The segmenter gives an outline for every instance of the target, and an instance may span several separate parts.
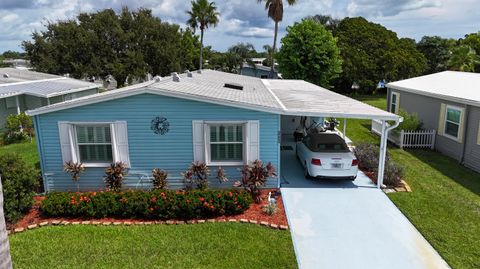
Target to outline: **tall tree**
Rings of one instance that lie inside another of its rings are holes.
[[[208,2],[208,0],[195,0],[191,2],[191,10],[186,12],[190,17],[186,23],[194,30],[199,28],[201,33],[200,42],[199,70],[203,69],[202,68],[203,60],[203,46],[204,32],[210,25],[215,27],[218,23],[220,14],[217,12],[217,8],[214,2]]]
[[[287,27],[287,34],[281,41],[282,46],[277,56],[279,64],[279,69],[285,79],[303,79],[326,88],[330,88],[332,80],[338,77],[342,70],[341,68],[342,62],[339,49],[333,36],[330,31],[326,30],[324,26],[312,19],[305,19],[300,22],[297,22],[292,26]]]
[[[9,245],[8,236],[6,228],[6,224],[4,214],[4,206],[3,208],[4,199],[2,187],[1,172],[0,170],[0,268],[10,269],[12,268],[12,264]]]
[[[448,63],[449,70],[453,70],[467,72],[475,72],[475,66],[480,63],[480,59],[479,57],[472,48],[466,45],[462,45],[453,49],[451,57]]]
[[[450,52],[452,45],[452,41],[447,39],[442,38],[438,36],[424,36],[416,45],[417,49],[427,58],[428,67],[425,72],[425,73],[429,74],[438,72],[443,71],[447,69],[447,64],[450,57]]]
[[[309,18],[310,18],[316,21],[317,21],[325,27],[326,29],[331,31],[334,32],[338,26],[341,21],[340,19],[336,19],[332,17],[329,15],[314,15],[316,16],[308,17]]]
[[[460,39],[459,42],[460,44],[467,45],[473,49],[478,56],[480,56],[480,31],[476,33],[467,34],[464,39]],[[480,73],[480,63],[476,63],[478,64],[475,64],[475,72]]]
[[[265,51],[267,57],[266,58],[262,63],[262,65],[270,67],[272,66],[273,53],[273,49],[271,45],[266,44],[266,45],[263,46],[263,48]]]
[[[274,77],[275,56],[277,39],[278,33],[278,25],[283,19],[283,15],[284,11],[283,6],[283,0],[256,0],[259,2],[257,3],[265,2],[265,10],[267,10],[268,17],[272,19],[273,20],[275,24],[274,33],[274,37],[272,51],[273,51],[271,60],[272,66],[271,64],[270,78]],[[288,5],[294,5],[297,1],[295,0],[287,0]]]
[[[237,64],[237,68],[236,73],[240,73],[244,63],[245,63],[252,67],[256,69],[255,65],[252,60],[252,55],[256,53],[255,49],[253,45],[249,43],[239,43],[230,47],[227,51],[232,54],[235,58],[235,60]]]

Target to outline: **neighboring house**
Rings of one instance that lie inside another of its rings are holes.
[[[437,135],[435,141],[435,149],[442,153],[455,159],[466,166],[480,172],[480,74],[454,71],[446,71],[433,74],[395,82],[387,84],[388,92],[387,99],[388,111],[396,113],[401,109],[411,113],[416,113],[422,121],[424,129],[437,129]]]
[[[205,162],[211,169],[210,184],[214,187],[224,186],[231,187],[233,182],[241,178],[238,169],[249,162],[259,159],[265,162],[271,162],[277,169],[279,178],[269,180],[267,186],[272,187],[278,186],[281,178],[280,155],[281,135],[283,128],[290,128],[289,124],[300,124],[294,120],[300,116],[319,117],[360,118],[383,120],[399,120],[398,116],[303,81],[293,80],[268,80],[203,69],[201,73],[174,74],[170,77],[160,78],[113,91],[109,91],[36,109],[27,113],[33,116],[45,190],[77,190],[69,175],[63,171],[63,164],[68,161],[81,162],[88,168],[80,176],[79,185],[81,190],[97,190],[104,187],[103,178],[105,169],[110,163],[120,161],[128,164],[129,170],[125,185],[129,187],[145,186],[143,180],[149,177],[153,168],[161,168],[168,172],[169,188],[184,187],[181,175],[193,161]],[[215,177],[218,166],[224,167],[230,182],[220,184]],[[293,138],[291,132],[285,139]]]
[[[22,69],[27,70],[31,68],[30,61],[25,59],[7,59],[3,60],[3,63],[11,67],[18,69]]]
[[[65,101],[92,94],[98,93],[99,85],[79,80],[48,74],[13,68],[0,68],[0,129],[4,129],[5,120],[8,115],[13,114],[19,114],[22,112],[51,104]]]
[[[255,67],[247,64],[245,62],[242,67],[240,74],[242,75],[256,77],[264,79],[268,79],[270,74],[271,68],[267,66],[264,66],[260,64],[255,64]],[[276,79],[281,78],[277,71],[278,70],[274,70],[274,77],[272,78]]]

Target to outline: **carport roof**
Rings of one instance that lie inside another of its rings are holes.
[[[202,70],[202,73],[192,73],[158,79],[120,89],[76,99],[40,108],[27,112],[31,115],[35,115],[120,98],[143,93],[155,94],[205,102],[260,111],[284,115],[314,116],[321,117],[337,117],[388,120],[396,120],[400,118],[396,115],[348,97],[333,92],[313,84],[299,80],[263,80],[258,78],[227,73],[211,70]],[[242,86],[242,90],[228,87],[227,84]]]

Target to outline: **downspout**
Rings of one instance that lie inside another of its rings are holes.
[[[377,186],[380,189],[383,184],[385,165],[386,154],[387,150],[388,138],[388,133],[392,130],[399,126],[400,123],[404,121],[402,116],[395,121],[394,125],[390,126],[391,127],[386,127],[386,120],[382,120],[382,132],[380,148],[379,165],[378,169]]]
[[[462,148],[461,157],[459,163],[463,165],[464,163],[466,148],[467,141],[468,135],[469,119],[468,121],[469,116],[470,106],[468,105],[466,105],[465,110],[465,115],[464,120],[465,124],[463,128],[463,134],[462,140],[463,144]]]

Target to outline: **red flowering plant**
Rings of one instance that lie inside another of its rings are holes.
[[[194,184],[199,189],[207,189],[208,187],[208,176],[210,175],[210,171],[207,165],[204,163],[196,161],[197,162],[193,162],[185,172],[181,173],[184,179],[187,189],[192,189]]]
[[[254,160],[251,164],[245,165],[241,170],[241,181],[237,181],[234,183],[234,187],[242,187],[248,192],[252,195],[252,197],[256,203],[261,203],[261,196],[260,188],[265,186],[268,178],[276,176],[276,171],[274,167],[269,161],[265,167],[261,160]]]
[[[126,164],[122,162],[117,162],[112,164],[107,168],[105,170],[104,182],[105,182],[107,190],[110,190],[115,192],[119,192],[121,189],[124,177],[126,176],[127,164]]]
[[[152,175],[153,179],[152,178],[153,188],[156,189],[166,189],[167,185],[167,178],[168,174],[167,172],[163,170],[158,168],[154,168],[152,171]]]

